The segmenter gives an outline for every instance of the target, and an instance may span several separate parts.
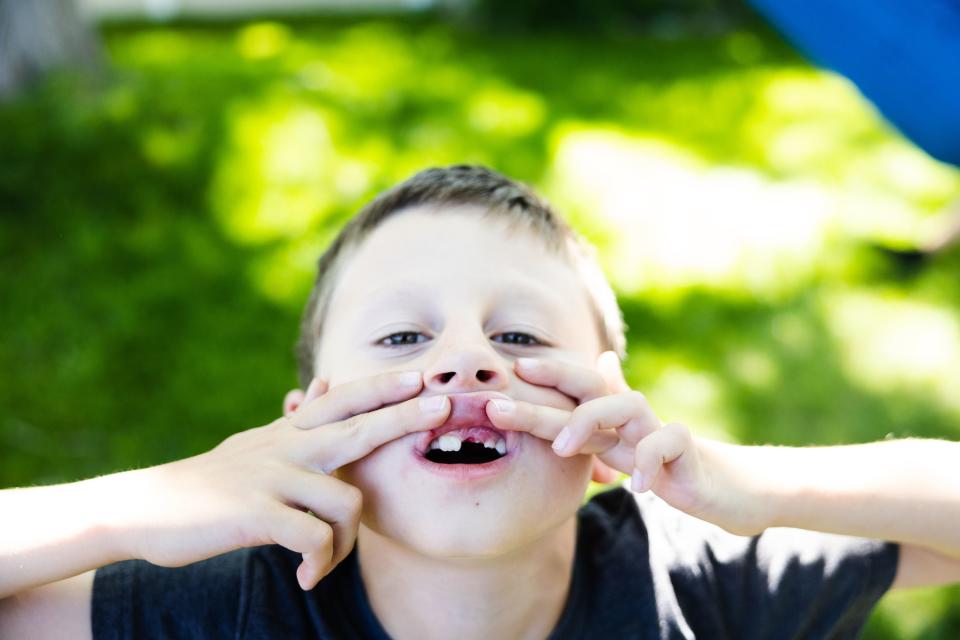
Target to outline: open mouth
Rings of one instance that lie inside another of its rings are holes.
[[[447,432],[434,438],[430,443],[429,450],[425,453],[425,457],[432,462],[443,464],[482,464],[496,460],[504,456],[507,450],[505,437],[495,430],[484,427],[473,427]]]
[[[451,410],[447,420],[442,426],[421,434],[415,446],[420,456],[430,462],[442,465],[485,465],[508,456],[515,445],[516,433],[499,431],[490,423],[485,410],[487,402],[493,397],[506,397],[502,394],[489,392],[476,392],[472,393],[450,394]]]

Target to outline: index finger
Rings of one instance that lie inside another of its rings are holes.
[[[519,401],[494,399],[487,403],[486,410],[487,415],[495,427],[506,430],[523,431],[552,443],[557,436],[569,422],[572,416],[571,411]],[[586,454],[604,452],[615,446],[619,441],[618,435],[610,430],[596,431],[578,452]]]
[[[431,430],[443,424],[447,418],[451,409],[450,399],[443,395],[420,397],[374,411],[360,414],[318,430],[313,434],[304,434],[313,444],[299,448],[299,454],[305,456],[324,473],[330,473],[344,465],[364,457],[382,445],[414,432]]]
[[[341,421],[356,415],[373,411],[382,407],[406,400],[418,394],[423,386],[422,375],[418,370],[405,372],[391,372],[351,381],[332,388],[312,402],[301,407],[290,419],[291,423],[302,429],[306,429]]]
[[[518,358],[515,363],[515,368],[520,378],[535,385],[555,388],[562,393],[576,400],[578,404],[606,395],[610,393],[607,383],[603,376],[596,370],[556,360],[528,358]]]

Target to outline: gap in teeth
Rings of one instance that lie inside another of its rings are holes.
[[[432,440],[429,446],[429,450],[440,450],[446,452],[453,452],[460,451],[464,440],[468,441],[472,440],[476,442],[478,441],[474,438],[469,437],[463,440],[461,436],[454,433],[447,433]],[[482,442],[483,446],[488,449],[495,449],[499,455],[505,455],[506,451],[506,443],[504,437],[499,437],[495,439],[490,438]]]

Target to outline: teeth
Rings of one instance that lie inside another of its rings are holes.
[[[429,446],[429,450],[441,450],[447,452],[456,451],[460,451],[462,446],[462,441],[459,435],[452,434],[445,434],[431,441]],[[499,455],[506,455],[506,444],[505,439],[501,437],[496,440],[491,439],[482,443],[485,448],[490,449],[495,449]]]
[[[460,451],[461,447],[461,440],[458,436],[450,434],[446,434],[438,438],[438,445],[441,450],[446,452],[453,451]]]

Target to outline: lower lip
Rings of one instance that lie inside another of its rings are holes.
[[[413,456],[420,467],[431,473],[449,480],[468,482],[494,477],[506,470],[511,464],[514,458],[519,452],[519,442],[516,448],[499,458],[490,462],[479,464],[442,464],[431,461],[418,451],[413,450]]]

